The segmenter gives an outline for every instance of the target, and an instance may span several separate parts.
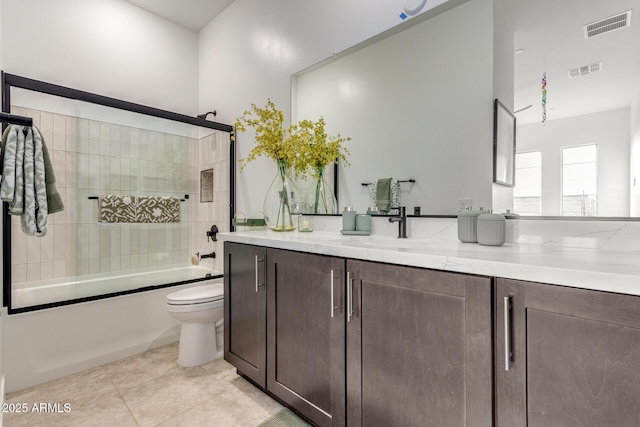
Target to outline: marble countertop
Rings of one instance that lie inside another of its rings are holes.
[[[401,239],[385,236],[344,236],[334,231],[315,231],[311,233],[290,232],[280,233],[269,230],[257,230],[218,234],[219,238],[226,241],[356,259],[488,276],[514,279],[634,295],[640,295],[640,258],[635,251],[604,251],[585,248],[555,246],[551,249],[542,245],[511,243],[498,247],[491,247],[470,243],[465,243],[449,238],[415,238]]]

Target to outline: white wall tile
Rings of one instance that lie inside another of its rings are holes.
[[[40,280],[41,276],[41,264],[39,263],[29,263],[31,264],[27,264],[27,282],[37,281]]]
[[[83,154],[79,153],[77,163],[78,174],[77,179],[77,187],[80,189],[89,188],[90,174],[89,170],[90,166],[89,161],[89,154]]]
[[[27,241],[28,237],[22,232],[21,226],[17,225],[12,225],[11,230],[11,264],[27,264],[27,254],[28,248]]]
[[[66,187],[66,158],[67,152],[58,150],[53,150],[50,154],[51,160],[53,164],[54,173],[56,186],[58,188],[62,187]]]
[[[120,126],[120,158],[130,158],[130,136],[131,128],[124,126]]]
[[[83,259],[78,261],[77,264],[77,274],[80,275],[85,275],[89,274],[90,269],[89,268],[89,264],[90,262],[88,258],[87,259]]]
[[[88,172],[89,176],[89,188],[91,189],[98,190],[100,187],[100,156],[96,154],[89,154],[89,168]]]
[[[85,119],[77,118],[77,141],[78,153],[89,153],[90,137],[90,125],[89,120]]]
[[[130,268],[135,269],[140,268],[140,255],[138,254],[133,254],[129,257],[130,261]]]
[[[119,125],[111,124],[110,127],[110,156],[115,157],[121,157],[121,133]]]
[[[79,224],[77,230],[77,258],[81,260],[87,260],[90,256],[91,247],[90,243],[91,239],[91,224]]]
[[[119,256],[112,256],[110,262],[110,266],[111,270],[109,271],[114,272],[121,271],[121,257]]]
[[[53,139],[49,142],[47,146],[49,150],[54,149],[52,150],[66,151],[66,116],[59,114],[53,114]]]
[[[53,278],[62,278],[67,277],[66,266],[66,262],[64,261],[60,261],[58,262],[54,262],[54,266],[53,264],[54,269],[53,274]]]
[[[147,148],[148,146],[147,155],[147,159],[151,161],[158,161],[158,136],[157,132],[149,131],[148,133]]]
[[[100,241],[99,243],[100,247],[99,251],[100,257],[111,256],[111,229],[114,225],[99,224],[100,236]]]
[[[45,142],[50,151],[54,149],[54,117],[53,113],[41,111],[40,116],[40,124],[36,126],[38,127]]]
[[[88,150],[89,154],[95,154],[100,155],[100,122],[89,120],[89,131]]]
[[[116,225],[108,228],[110,228],[111,249],[110,254],[112,256],[119,256],[121,253],[122,226]]]
[[[57,225],[53,225],[50,231],[52,239],[53,253],[53,262],[61,262],[65,261],[66,257],[67,231],[67,225],[61,224]]]
[[[65,150],[68,152],[72,152],[76,153],[79,151],[77,137],[77,126],[78,119],[74,118],[76,117],[65,116]]]
[[[72,189],[78,188],[78,153],[66,151],[65,154],[65,173],[64,171],[65,179],[65,186]]]
[[[89,226],[89,258],[98,258],[100,255],[101,243],[100,239],[101,235],[100,230],[100,226],[96,224],[90,223]]]
[[[110,133],[111,127],[109,123],[100,122],[99,125],[99,154],[102,156],[109,156],[111,152],[111,140]]]
[[[74,223],[66,226],[66,237],[65,235],[66,242],[65,261],[71,262],[77,259],[77,255],[79,246],[77,238],[78,236],[78,228],[81,226]],[[69,270],[68,265],[67,268]]]
[[[111,158],[107,156],[100,156],[99,159],[100,166],[99,167],[99,189],[108,193],[110,192],[112,183],[111,172]]]
[[[100,261],[99,272],[102,273],[110,272],[111,270],[111,257],[100,257],[99,260]]]
[[[139,255],[139,268],[145,268],[149,266],[149,255],[146,253],[142,253],[140,254]]]
[[[68,277],[73,277],[78,275],[78,262],[76,261],[67,261],[65,264],[65,276]]]
[[[140,253],[140,225],[134,224],[136,225],[131,225],[130,232],[130,252],[132,255]]]
[[[140,159],[139,152],[141,141],[141,130],[133,127],[130,131],[129,145],[130,155],[131,159]]]
[[[40,238],[28,236],[27,239],[27,263],[32,264],[41,262]]]
[[[132,268],[131,265],[131,256],[127,254],[128,255],[124,255],[120,256],[120,266],[121,270],[128,270]]]
[[[121,159],[116,157],[111,157],[110,160],[111,165],[110,168],[110,185],[111,189],[115,192],[122,189],[121,166]]]
[[[19,264],[12,265],[12,273],[11,271],[12,278],[11,276],[12,283],[22,283],[27,281],[27,264],[23,263]]]
[[[145,224],[141,224],[139,230],[139,251],[141,254],[145,254],[149,252],[149,230],[147,225]]]

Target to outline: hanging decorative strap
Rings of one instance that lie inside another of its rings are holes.
[[[544,127],[546,120],[546,110],[547,96],[547,92],[546,88],[547,82],[546,72],[543,72],[542,79],[542,124]]]

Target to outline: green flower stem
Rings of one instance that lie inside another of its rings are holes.
[[[287,229],[286,223],[287,217],[287,211],[288,213],[289,223],[289,227],[293,228],[293,220],[291,214],[290,204],[289,199],[289,189],[286,185],[286,177],[288,172],[289,166],[287,162],[283,160],[278,160],[277,163],[278,170],[281,178],[282,184],[282,196],[280,204],[278,211],[276,222],[276,228],[280,227],[283,232]],[[282,224],[279,222],[282,221]]]

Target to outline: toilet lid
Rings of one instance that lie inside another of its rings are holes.
[[[224,296],[224,287],[223,283],[217,283],[215,284],[211,284],[198,286],[181,290],[167,295],[167,303],[175,305],[182,305],[203,303],[222,300]]]

